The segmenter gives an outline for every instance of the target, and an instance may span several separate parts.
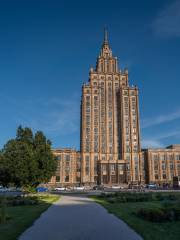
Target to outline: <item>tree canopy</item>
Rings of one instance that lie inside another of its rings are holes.
[[[54,173],[56,169],[56,158],[53,154],[51,150],[51,143],[45,136],[42,131],[37,131],[34,135],[30,128],[23,128],[19,126],[16,134],[16,138],[8,141],[4,146],[0,153],[0,183],[5,186],[9,184],[13,184],[16,186],[30,186],[34,187],[41,183],[45,183],[49,181],[51,177]]]

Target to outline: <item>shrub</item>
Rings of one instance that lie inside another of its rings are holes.
[[[36,193],[36,188],[31,186],[26,186],[25,188],[24,186],[24,191],[27,193]]]
[[[155,222],[172,221],[180,220],[180,204],[177,202],[174,203],[170,202],[164,202],[161,208],[150,208],[152,209],[147,208],[143,208],[139,209],[137,213],[136,214],[137,216],[149,221]]]
[[[162,209],[157,209],[159,208],[150,209],[142,208],[138,210],[137,215],[138,216],[146,220],[154,222],[161,222],[166,220],[166,215],[163,211]]]
[[[168,200],[173,200],[173,201],[177,200],[177,196],[172,194],[169,194],[167,197]]]
[[[174,209],[175,219],[176,220],[180,220],[180,207],[178,205],[177,207],[174,207],[173,211]]]
[[[37,197],[25,197],[17,196],[15,197],[8,197],[6,200],[6,205],[9,206],[16,206],[29,205],[33,205],[38,204],[39,201],[38,201]],[[2,203],[2,198],[1,201]]]
[[[152,196],[146,193],[145,194],[141,193],[129,193],[125,194],[119,194],[117,198],[117,201],[120,202],[141,202],[150,201],[152,200]]]
[[[1,223],[5,223],[7,218],[7,206],[6,199],[7,198],[3,197],[1,203],[1,218],[0,219]]]
[[[116,199],[114,198],[109,198],[107,201],[110,203],[114,204],[115,202],[116,204]]]

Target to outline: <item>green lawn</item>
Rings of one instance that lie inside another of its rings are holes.
[[[10,221],[9,219],[6,223],[0,224],[0,240],[14,240],[26,229],[30,226],[32,225],[32,224],[41,214],[43,212],[55,201],[59,200],[59,196],[55,195],[43,195],[38,197],[38,198],[40,202],[36,205],[17,206],[13,206],[7,207],[7,212],[9,217],[10,215]]]
[[[149,208],[155,207],[154,208],[160,207],[161,203],[161,202],[157,201],[147,202],[139,202],[113,203],[109,203],[106,198],[93,197],[94,200],[98,203],[105,207],[109,212],[115,215],[123,220],[146,240],[179,240],[180,238],[180,221],[157,223],[144,220],[136,216],[135,213],[139,209],[144,207]],[[178,193],[177,192],[178,196],[180,196]]]

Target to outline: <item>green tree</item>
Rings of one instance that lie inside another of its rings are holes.
[[[36,163],[38,164],[38,179],[39,183],[42,182],[47,182],[55,171],[57,166],[56,165],[56,159],[52,153],[51,148],[51,142],[48,140],[46,138],[43,133],[44,132],[39,131],[35,134],[34,141],[34,145],[35,149],[34,150]]]
[[[56,169],[56,159],[53,155],[51,148],[51,141],[47,140],[43,133],[39,131],[33,135],[31,128],[23,128],[20,126],[17,130],[16,138],[8,141],[3,148],[0,155],[0,181],[2,185],[7,185],[12,182],[15,186],[32,186],[34,187],[43,182],[48,182],[50,178],[54,173]]]

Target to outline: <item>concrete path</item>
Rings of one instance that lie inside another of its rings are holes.
[[[124,222],[117,218],[113,215],[108,213],[104,208],[97,204],[92,200],[86,197],[73,195],[75,196],[62,196],[60,200],[55,203],[44,213],[43,213],[39,219],[35,221],[34,225],[28,229],[20,236],[19,240],[142,240],[142,238],[125,224]]]

